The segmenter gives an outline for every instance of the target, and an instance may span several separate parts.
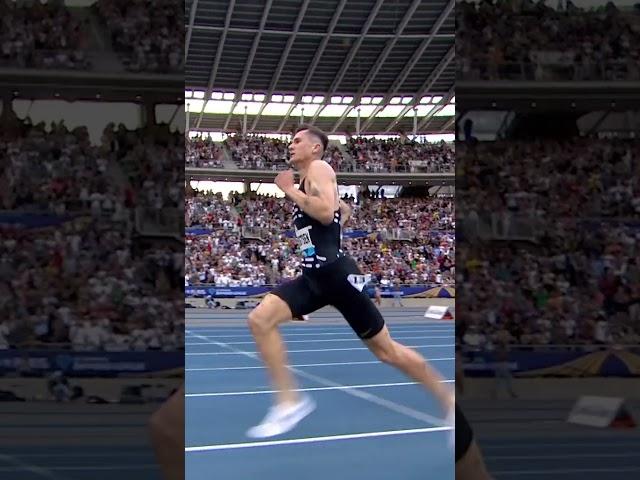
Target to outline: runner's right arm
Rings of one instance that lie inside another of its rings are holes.
[[[341,215],[341,226],[344,226],[351,216],[352,211],[350,207],[347,203],[340,199],[339,204]]]

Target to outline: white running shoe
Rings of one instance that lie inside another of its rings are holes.
[[[446,417],[445,422],[447,427],[451,427],[451,430],[449,432],[449,445],[452,449],[455,448],[455,407],[452,407],[449,411]]]
[[[304,394],[299,402],[293,405],[275,406],[271,408],[263,420],[259,425],[253,427],[247,431],[247,436],[254,438],[265,438],[280,435],[289,431],[295,427],[298,423],[315,410],[316,406],[315,401],[310,397]]]

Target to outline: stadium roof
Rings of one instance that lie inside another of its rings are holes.
[[[329,132],[356,131],[358,106],[360,106],[360,133],[412,132],[417,107],[417,132],[422,133],[439,133],[452,131],[455,71],[454,56],[455,25],[453,0],[186,0],[185,84],[195,101],[185,100],[189,104],[191,129],[232,131],[240,129],[247,105],[247,130],[266,132],[290,131],[299,122],[303,107],[305,122],[314,124]]]

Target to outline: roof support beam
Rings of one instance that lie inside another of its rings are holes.
[[[331,98],[335,93],[345,75],[352,63],[357,53],[374,21],[379,11],[384,3],[384,0],[377,0],[376,4],[369,14],[369,15],[356,41],[351,47],[347,56],[343,62],[337,75],[331,86],[323,104],[315,113],[310,122],[313,125],[321,112],[331,102]]]
[[[199,115],[196,126],[199,129],[207,103],[211,98],[212,89],[216,78],[226,39],[231,19],[235,5],[235,0],[230,0],[230,3],[225,20],[225,26],[220,39],[216,53],[213,66],[210,74],[207,88],[204,99],[203,108]]]
[[[400,89],[411,71],[420,59],[423,54],[429,46],[440,29],[455,7],[455,0],[450,0],[446,7],[435,22],[428,37],[424,39],[410,60],[405,66],[401,74],[396,80],[382,102],[374,110],[371,115],[364,123],[361,127],[361,130],[365,130],[368,128],[375,117],[384,107],[388,105],[391,99]]]
[[[420,98],[430,92],[433,85],[437,80],[445,69],[446,69],[453,59],[455,54],[455,45],[452,45],[447,53],[443,58],[438,65],[421,86],[411,100],[402,110],[398,116],[390,123],[385,132],[389,132],[402,118],[407,112],[419,104]],[[448,94],[451,98],[454,96],[452,87]]]
[[[453,125],[455,124],[456,118],[457,117],[453,116],[441,127],[440,132],[448,132]]]
[[[300,101],[302,96],[306,91],[309,83],[316,69],[339,20],[348,0],[341,0],[332,17],[326,36],[324,36],[321,43],[318,48],[310,65],[307,69],[307,72],[301,86],[300,86],[292,104],[280,124],[277,130],[282,131],[291,114],[296,106]]]
[[[425,127],[429,122],[436,114],[444,109],[449,103],[455,94],[454,87],[452,87],[447,94],[440,103],[439,105],[434,108],[419,122],[417,126],[417,130],[419,131]]]
[[[359,104],[363,93],[366,92],[394,47],[409,22],[420,4],[422,0],[413,0],[397,28],[393,38],[389,40],[369,72],[362,85],[354,97],[353,106],[345,111],[331,129],[333,133],[341,125],[351,111]]]
[[[297,36],[306,37],[325,37],[329,35],[325,32],[299,31],[292,31],[270,30],[263,30],[263,34],[284,36],[283,35],[289,36],[295,33]],[[257,33],[257,29],[253,28],[243,28],[233,27],[226,30],[230,33],[246,33],[253,34]],[[193,30],[212,31],[216,32],[225,30],[219,26],[194,25]],[[342,38],[359,38],[362,34],[354,33],[345,33],[341,32],[332,34],[331,37]],[[367,38],[386,39],[393,39],[396,34],[370,34]],[[455,34],[444,33],[440,34],[436,34],[433,38],[440,39],[455,39]],[[415,39],[423,39],[425,34],[406,34],[402,38]]]
[[[236,92],[236,96],[232,104],[231,109],[224,124],[223,129],[226,131],[233,116],[233,113],[240,100],[246,84],[255,56],[257,50],[263,33],[265,25],[273,3],[273,0],[267,0],[263,12],[260,23],[260,27],[255,36],[249,56],[247,60],[239,86]]]
[[[255,130],[259,120],[268,102],[270,101],[281,75],[288,56],[296,37],[309,5],[310,0],[304,0],[303,5],[301,6],[296,19],[293,32],[291,32],[284,50],[280,58],[278,66],[272,78],[269,88],[269,90],[265,97],[265,100],[254,120],[249,130],[251,131]]]
[[[187,32],[185,42],[185,48],[184,61],[186,65],[188,56],[189,48],[193,30],[197,9],[198,4],[198,0],[193,0],[190,9],[190,13],[189,22],[187,28]]]

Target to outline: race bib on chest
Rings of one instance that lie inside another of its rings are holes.
[[[295,231],[299,246],[299,250],[303,255],[307,256],[311,256],[315,254],[315,246],[312,242],[310,232],[312,226],[308,226],[298,230],[297,228]]]

